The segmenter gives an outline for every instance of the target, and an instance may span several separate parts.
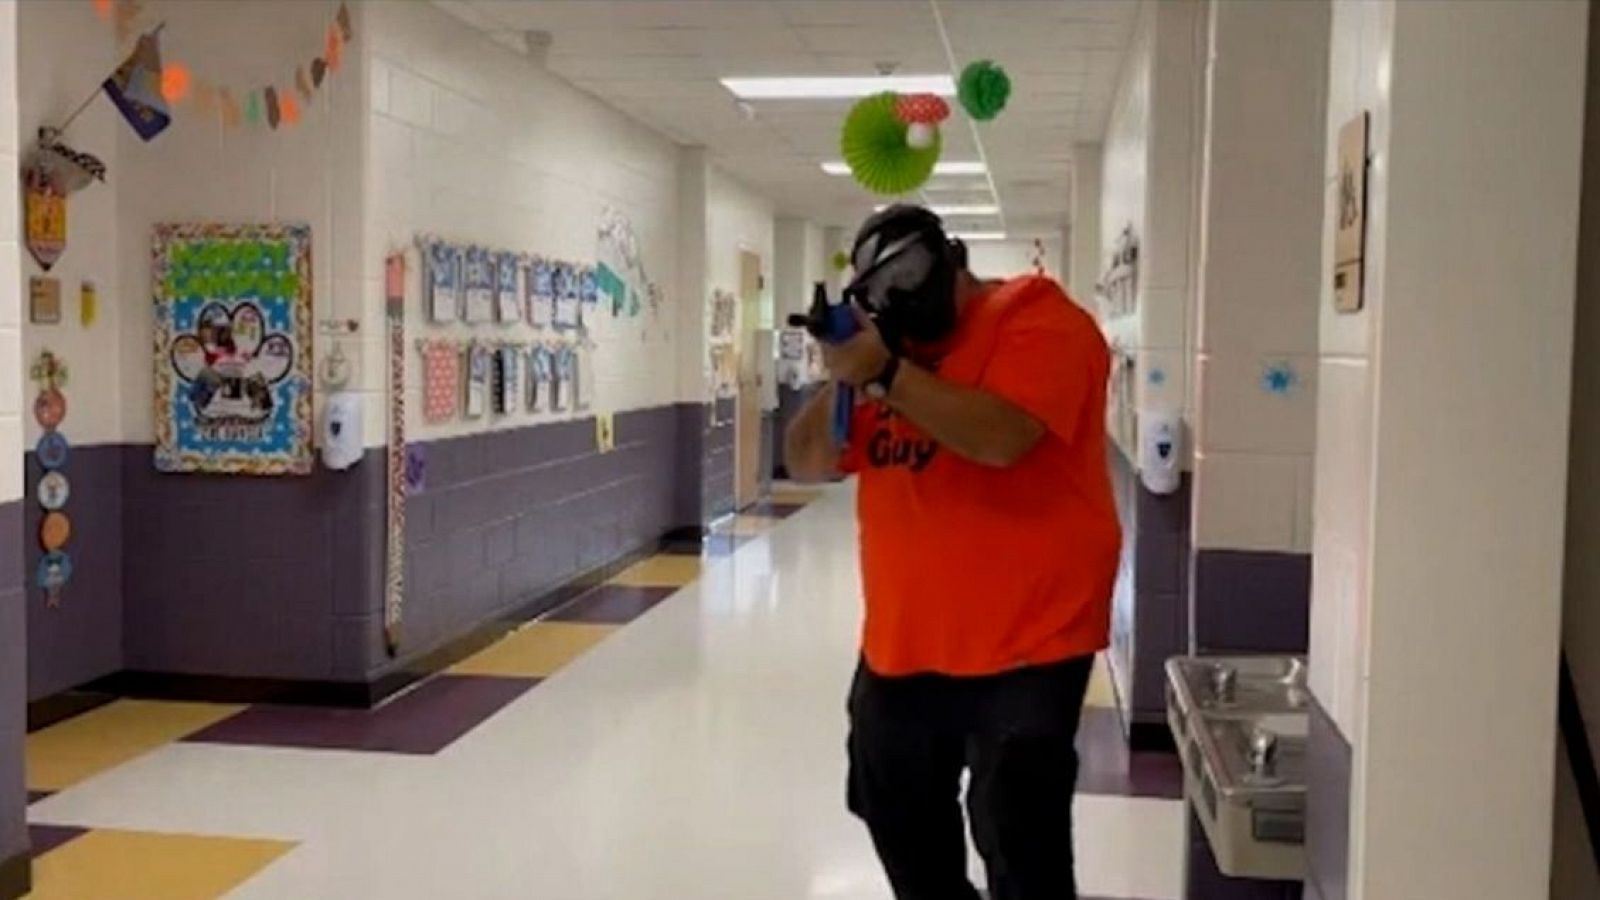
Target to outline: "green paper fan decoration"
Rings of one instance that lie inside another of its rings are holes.
[[[942,138],[936,129],[931,143],[922,149],[909,146],[907,139],[908,125],[900,120],[896,111],[897,95],[888,92],[864,98],[856,103],[845,120],[841,135],[841,150],[855,180],[870,191],[884,195],[900,195],[914,190],[927,181],[941,153]]]
[[[962,70],[958,83],[958,100],[969,116],[976,121],[989,121],[996,117],[1006,106],[1011,90],[1011,81],[1003,68],[988,59],[972,62]]]
[[[835,252],[831,258],[831,265],[835,272],[844,272],[850,266],[850,258],[848,254],[841,250]]]

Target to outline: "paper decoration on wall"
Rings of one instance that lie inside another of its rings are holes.
[[[529,350],[527,358],[525,408],[530,412],[543,412],[554,392],[554,372],[553,359],[549,349],[542,345],[536,345]]]
[[[579,411],[586,411],[593,408],[597,385],[594,370],[593,356],[595,345],[587,340],[581,340],[569,347],[572,358],[572,373],[574,381],[573,393],[575,409]]]
[[[779,347],[778,380],[780,384],[794,390],[800,389],[810,382],[807,366],[807,334],[803,328],[786,327],[779,332]]]
[[[72,577],[73,565],[69,555],[61,550],[43,554],[36,570],[35,583],[46,595],[48,607],[59,607],[62,590]]]
[[[554,262],[552,266],[555,297],[554,327],[558,330],[577,330],[581,324],[580,287],[576,270],[572,264],[564,262]]]
[[[423,341],[418,344],[422,355],[423,393],[423,418],[430,423],[442,423],[455,419],[463,390],[461,378],[462,357],[460,349],[452,343],[444,341]]]
[[[535,257],[529,260],[527,273],[524,279],[524,289],[527,321],[537,328],[546,328],[552,324],[554,308],[554,296],[553,271],[550,262],[542,258]]]
[[[1341,126],[1337,146],[1337,202],[1334,207],[1336,217],[1333,233],[1333,295],[1335,310],[1344,315],[1358,312],[1364,307],[1367,182],[1369,171],[1369,114],[1362,111]]]
[[[426,445],[420,444],[407,445],[405,453],[405,483],[407,493],[411,495],[422,493],[426,488],[427,454]]]
[[[471,342],[466,349],[466,378],[464,412],[466,418],[481,418],[488,409],[491,355],[487,346],[479,342]]]
[[[1112,320],[1134,315],[1138,310],[1140,242],[1130,223],[1124,227],[1115,242],[1107,268],[1095,288],[1097,302],[1102,320]]]
[[[86,328],[92,326],[97,319],[98,311],[98,297],[97,288],[94,282],[86,280],[80,283],[79,302],[79,312],[80,324]]]
[[[259,475],[309,474],[313,468],[311,227],[301,224],[157,224],[152,248],[155,309],[156,468],[161,471]]]
[[[70,444],[64,435],[58,431],[51,430],[43,433],[36,444],[35,453],[41,468],[48,472],[58,470],[65,466],[70,453]]]
[[[711,295],[708,335],[711,340],[731,340],[736,326],[737,308],[737,298],[730,292],[716,288]]]
[[[621,316],[628,310],[628,290],[626,284],[616,272],[603,262],[595,267],[595,275],[597,299],[605,303],[613,317]]]
[[[569,344],[562,344],[552,352],[552,376],[551,411],[564,412],[572,409],[577,378],[576,359]]]
[[[140,36],[133,51],[101,86],[124,118],[142,140],[149,141],[167,128],[171,121],[170,111],[162,91],[162,75],[163,67],[160,44],[162,25]],[[64,131],[78,113],[74,113],[59,127]]]
[[[47,181],[57,193],[68,197],[97,181],[102,183],[106,180],[107,168],[104,162],[92,154],[78,150],[64,143],[59,129],[46,126],[38,129],[35,145],[25,161],[25,169],[34,172]]]
[[[496,415],[505,415],[517,410],[520,391],[520,361],[522,353],[521,348],[514,345],[502,345],[494,351],[492,359],[491,380],[492,409]]]
[[[462,262],[459,248],[441,241],[424,240],[419,242],[424,261],[424,305],[431,320],[435,322],[448,322],[457,319],[462,301]]]
[[[405,254],[396,251],[385,258],[385,319],[389,341],[387,362],[389,406],[387,444],[384,632],[386,650],[391,657],[397,656],[401,642],[405,580],[405,532],[407,495],[410,488],[412,448],[407,443],[406,420],[407,402],[405,308]]]
[[[993,119],[1006,107],[1011,91],[1011,82],[1005,70],[991,60],[981,60],[971,63],[963,69],[958,81],[957,94],[959,102],[968,115],[976,121],[985,122]]]
[[[908,126],[898,118],[896,109],[897,95],[886,92],[864,98],[857,102],[846,117],[841,134],[841,151],[856,181],[872,192],[884,195],[898,195],[912,192],[928,180],[941,153],[942,137],[935,129],[927,147],[913,147],[908,142]]]
[[[1289,394],[1299,382],[1298,374],[1288,362],[1277,362],[1269,365],[1264,369],[1261,380],[1262,388],[1268,393],[1281,396]]]
[[[58,551],[67,545],[72,533],[71,520],[66,514],[58,509],[46,513],[41,519],[39,538],[41,547],[48,552]]]
[[[32,275],[29,279],[29,322],[38,325],[52,325],[62,322],[61,285],[59,279]]]
[[[616,207],[607,206],[602,209],[597,233],[596,266],[597,292],[610,300],[613,315],[638,316],[652,295],[659,301],[659,287],[650,277],[643,260],[637,235],[628,216]],[[658,304],[652,303],[652,312],[658,312]]]
[[[1147,374],[1147,383],[1152,386],[1158,387],[1166,383],[1167,377],[1165,370],[1159,367],[1153,367]]]
[[[65,474],[58,470],[50,470],[40,480],[36,488],[36,498],[40,507],[47,511],[55,511],[63,508],[70,496],[70,483]]]
[[[598,280],[594,267],[584,266],[579,269],[578,280],[580,307],[580,327],[589,327],[599,319],[599,299]]]
[[[511,252],[501,252],[495,255],[496,291],[496,319],[503,324],[516,323],[522,319],[518,286],[521,263],[519,255]]]
[[[180,61],[163,61],[159,40],[164,23],[143,34],[132,52],[102,87],[141,138],[149,141],[168,126],[176,108],[192,98],[194,114],[204,117],[216,117],[225,129],[266,124],[273,129],[295,125],[300,120],[303,108],[323,86],[328,73],[339,69],[344,47],[354,39],[353,23],[347,7],[341,3],[327,27],[320,53],[285,62],[273,83],[236,88],[203,73],[196,73]],[[139,0],[114,0],[114,14],[104,17],[115,20],[118,44],[124,43],[144,9]],[[88,104],[88,100],[59,127],[63,130]],[[96,0],[97,7],[109,0]]]
[[[34,419],[46,433],[57,428],[67,415],[67,400],[61,389],[68,381],[68,371],[66,365],[51,351],[45,350],[40,353],[30,368],[30,379],[40,388],[33,405]]]
[[[595,416],[596,438],[596,448],[598,453],[610,453],[616,448],[614,415],[610,413],[600,413]]]
[[[463,275],[465,300],[463,320],[470,324],[478,324],[491,321],[494,317],[495,297],[495,271],[493,257],[487,249],[477,246],[470,246],[465,249]]]
[[[67,239],[67,212],[65,194],[58,190],[51,180],[41,169],[31,169],[24,175],[24,233],[26,246],[37,263],[48,272],[64,253]]]

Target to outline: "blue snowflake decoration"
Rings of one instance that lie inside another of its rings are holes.
[[[1147,379],[1149,384],[1153,386],[1160,386],[1166,383],[1167,376],[1164,370],[1160,368],[1152,368],[1148,374]]]
[[[1262,388],[1269,393],[1280,396],[1289,394],[1298,382],[1298,375],[1288,363],[1276,363],[1267,367],[1262,376]]]

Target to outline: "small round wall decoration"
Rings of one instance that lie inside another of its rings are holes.
[[[47,511],[54,511],[61,510],[66,504],[70,496],[70,483],[66,476],[60,471],[49,471],[42,477],[37,486],[36,493],[37,500],[41,508]]]
[[[62,468],[66,463],[69,453],[69,442],[63,434],[57,431],[47,431],[39,439],[36,445],[36,456],[42,468],[47,471],[52,471]]]
[[[47,388],[39,393],[35,400],[33,410],[35,418],[41,428],[48,430],[54,429],[64,420],[67,410],[66,398],[60,391],[53,388]]]
[[[72,529],[71,521],[65,512],[57,510],[47,512],[41,521],[39,537],[41,546],[44,550],[52,552],[61,550],[70,540]]]
[[[37,586],[46,593],[50,607],[59,605],[60,591],[71,579],[73,572],[73,563],[69,555],[61,551],[48,552],[40,559],[36,572],[35,581]]]

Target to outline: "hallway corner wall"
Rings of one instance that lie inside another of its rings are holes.
[[[24,745],[27,666],[26,613],[28,575],[23,569],[21,509],[23,502],[23,441],[22,363],[20,358],[22,309],[19,290],[0,290],[0,373],[0,899],[12,900],[29,892],[31,867],[26,817]],[[17,116],[17,3],[0,4],[0,171],[20,171]],[[0,271],[19,271],[22,253],[17,209],[21,206],[15,179],[1,195],[13,213],[0,218]]]

